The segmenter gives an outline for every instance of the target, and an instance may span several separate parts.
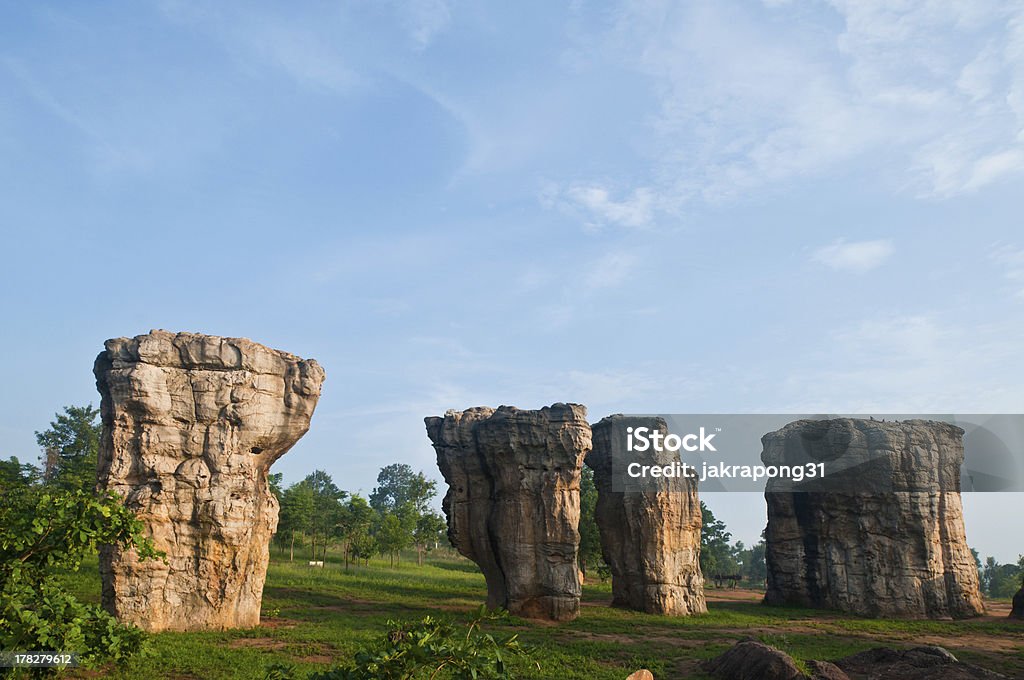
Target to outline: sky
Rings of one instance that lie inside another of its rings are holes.
[[[292,483],[319,467],[349,491],[371,492],[379,467],[401,460],[440,480],[422,418],[476,405],[538,407],[562,400],[587,404],[592,423],[610,413],[1020,413],[1024,394],[1024,230],[1024,2],[729,0],[601,3],[329,2],[0,2],[0,303],[7,386],[0,394],[0,456],[37,457],[35,436],[64,404],[98,403],[91,366],[105,339],[163,329],[244,337],[320,361],[328,377],[310,432],[274,468]],[[1005,539],[1005,518],[1024,511],[1024,494],[966,495],[968,541],[983,554],[1014,562],[1024,548]],[[752,544],[765,524],[763,497],[745,494],[705,499],[738,538]]]

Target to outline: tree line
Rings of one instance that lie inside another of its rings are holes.
[[[716,576],[738,577],[742,580],[757,586],[763,585],[767,575],[764,540],[749,548],[740,541],[730,543],[732,537],[724,522],[717,519],[709,508],[701,501],[702,520],[700,566],[706,582],[713,582]],[[584,465],[581,476],[581,497],[579,565],[586,576],[596,576],[602,580],[608,579],[610,572],[603,559],[599,531],[595,516],[598,495],[591,469]]]
[[[341,490],[324,470],[316,470],[299,482],[282,489],[280,474],[270,475],[270,486],[280,505],[278,529],[274,541],[282,555],[287,554],[290,561],[295,559],[296,551],[308,551],[310,561],[326,562],[330,549],[340,550],[345,569],[351,564],[369,560],[374,554],[387,555],[392,566],[399,562],[401,551],[411,547],[416,548],[418,564],[422,565],[427,552],[447,543],[445,519],[432,509],[431,503],[437,494],[437,483],[406,464],[394,463],[380,469],[376,486],[368,499],[359,494]]]

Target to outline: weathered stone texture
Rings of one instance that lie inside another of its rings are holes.
[[[154,331],[146,335],[109,340],[93,366],[101,399],[103,429],[98,466],[98,487],[120,493],[145,525],[157,548],[167,552],[167,559],[140,562],[133,553],[108,548],[100,554],[104,606],[119,618],[151,631],[209,629],[255,626],[259,623],[262,592],[269,555],[268,544],[278,522],[278,504],[268,486],[267,471],[308,429],[325,374],[317,363],[243,339]]]
[[[593,450],[584,461],[593,469],[598,495],[595,515],[600,534],[603,556],[612,573],[613,605],[656,614],[688,615],[707,611],[699,562],[700,541],[702,520],[696,478],[664,478],[642,490],[615,490],[613,482],[613,452],[615,445],[624,451],[627,427],[645,427],[667,434],[667,426],[663,419],[616,415],[605,418],[593,426]],[[668,451],[657,452],[651,446],[647,452],[631,452],[628,459],[644,465],[665,465],[679,460],[679,454]]]
[[[503,607],[520,616],[568,621],[578,615],[581,590],[577,569],[580,476],[583,459],[591,447],[591,432],[584,405],[558,403],[535,411],[503,406],[496,409],[481,407],[425,419],[427,433],[437,453],[437,463],[449,487],[443,503],[452,543],[461,553],[481,566],[488,588],[488,607]]]
[[[804,492],[782,491],[779,479],[768,482],[766,496],[768,507],[767,547],[768,585],[765,601],[837,609],[862,615],[919,618],[966,618],[984,613],[975,563],[966,542],[959,483],[963,456],[962,429],[948,423],[916,420],[886,422],[858,419],[800,420],[763,437],[762,462],[771,465],[826,461],[825,485],[816,482],[803,486],[822,490]],[[830,477],[829,466],[841,456],[844,464],[857,464]]]

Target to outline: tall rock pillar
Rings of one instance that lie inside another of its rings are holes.
[[[770,604],[795,604],[836,609],[861,615],[915,618],[966,618],[984,613],[975,563],[966,540],[960,493],[960,468],[964,454],[961,429],[948,423],[918,420],[894,422],[846,418],[797,421],[763,437],[762,461],[767,465],[797,465],[825,463],[825,478],[793,486],[776,478],[767,485],[768,526],[766,530],[768,585],[765,601]]]
[[[139,561],[134,553],[106,547],[100,557],[104,606],[119,618],[151,631],[213,629],[258,626],[271,537],[278,523],[278,503],[268,487],[268,470],[308,429],[325,375],[318,363],[242,339],[152,330],[148,335],[108,340],[93,369],[101,397],[102,431],[98,465],[98,487],[121,494],[145,525],[157,548],[166,552],[166,560]]]
[[[612,573],[613,605],[656,614],[689,615],[707,611],[699,561],[702,518],[695,477],[652,480],[647,488],[614,490],[613,474],[623,472],[613,465],[614,452],[623,454],[627,427],[644,427],[667,434],[667,426],[663,419],[615,415],[605,418],[593,426],[593,450],[584,461],[593,471],[598,494],[595,516],[600,535],[603,556]],[[647,452],[629,454],[629,460],[644,465],[664,466],[679,461],[679,454],[668,451],[656,452],[651,446]]]
[[[480,565],[488,586],[488,607],[506,607],[511,613],[530,618],[570,620],[578,615],[581,590],[577,569],[580,505],[579,488],[583,458],[591,449],[591,432],[584,405],[558,403],[535,411],[503,406],[496,409],[481,407],[425,419],[427,433],[437,453],[438,465],[449,487],[443,503],[451,541],[462,554]]]

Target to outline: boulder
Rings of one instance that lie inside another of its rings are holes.
[[[722,680],[803,680],[807,677],[796,665],[793,659],[787,654],[775,648],[752,639],[739,642],[719,656],[703,663],[702,668],[713,676]]]
[[[612,574],[613,605],[655,614],[688,615],[707,611],[699,560],[702,517],[695,478],[662,478],[644,488],[632,489],[623,488],[623,458],[618,458],[619,465],[613,464],[617,456],[623,456],[627,427],[645,427],[667,434],[667,427],[664,419],[617,415],[605,418],[593,426],[593,449],[584,462],[593,469],[598,495],[595,516],[600,535],[603,556]],[[679,461],[679,454],[665,450],[659,453],[650,446],[647,452],[630,452],[628,461],[651,465],[664,465]]]
[[[591,432],[583,405],[558,403],[538,410],[523,410],[507,406],[497,408],[479,407],[425,419],[426,429],[437,455],[437,463],[449,488],[443,502],[451,543],[464,555],[479,565],[487,583],[489,608],[504,608],[521,617],[569,621],[578,615],[581,590],[577,566],[580,506],[579,488],[583,458],[591,449]]]
[[[893,422],[843,418],[797,421],[763,437],[762,461],[767,465],[825,463],[825,479],[799,485],[773,478],[767,485],[768,524],[766,532],[768,579],[765,601],[770,604],[790,604],[836,609],[861,615],[912,618],[967,618],[984,613],[975,563],[966,541],[960,493],[960,467],[963,460],[962,429],[948,423],[917,420]]]
[[[874,648],[837,660],[834,664],[853,677],[862,677],[874,680],[995,680],[1006,679],[1004,675],[970,664],[962,662],[944,648],[935,646],[923,646],[902,650],[887,648]]]
[[[103,605],[120,619],[150,631],[214,629],[258,626],[271,537],[277,526],[278,504],[268,485],[268,470],[308,429],[325,375],[317,363],[243,339],[152,330],[148,335],[108,340],[95,362],[94,372],[101,397],[102,432],[98,462],[98,487],[124,496],[126,505],[135,511],[158,549],[166,551],[166,560],[139,561],[134,552],[107,547],[100,554]]]
[[[1020,619],[1024,620],[1024,583],[1022,586],[1013,597],[1010,618]]]

